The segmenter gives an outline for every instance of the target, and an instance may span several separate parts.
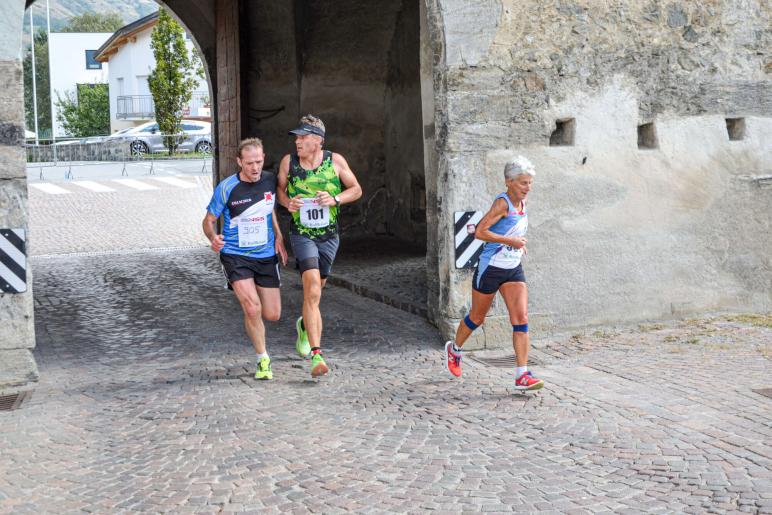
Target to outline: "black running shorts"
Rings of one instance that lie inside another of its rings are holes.
[[[526,282],[525,277],[521,263],[515,269],[505,269],[493,266],[489,266],[485,268],[481,276],[480,275],[479,266],[475,271],[472,282],[473,289],[481,293],[488,294],[497,292],[501,285],[507,282]]]
[[[247,257],[221,253],[220,258],[222,265],[224,274],[229,283],[240,280],[247,279],[253,279],[258,286],[266,288],[279,288],[281,284],[280,275],[279,264],[277,256],[273,256],[265,258],[251,258]]]

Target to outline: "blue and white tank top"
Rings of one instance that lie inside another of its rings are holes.
[[[480,277],[489,265],[505,269],[514,269],[520,264],[523,252],[522,248],[518,249],[499,243],[486,242],[481,253],[478,268]],[[497,196],[495,200],[502,198],[507,202],[508,208],[507,215],[491,226],[490,231],[496,234],[508,237],[523,237],[526,233],[528,225],[527,214],[524,203],[523,212],[519,212],[509,198],[506,192]]]

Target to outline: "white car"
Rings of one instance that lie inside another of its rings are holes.
[[[157,121],[150,121],[136,127],[124,129],[111,135],[107,139],[115,139],[119,138],[127,141],[132,155],[142,155],[148,153],[156,153],[168,151],[165,145],[164,136],[160,133]],[[211,123],[197,120],[181,120],[181,140],[177,148],[178,152],[195,152],[209,154],[212,150]]]

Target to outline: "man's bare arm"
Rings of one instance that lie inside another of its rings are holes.
[[[303,203],[299,194],[295,198],[290,198],[287,192],[289,170],[290,156],[286,155],[281,161],[277,178],[277,196],[279,203],[291,212],[295,212],[299,210]]]
[[[209,212],[208,211],[202,222],[202,228],[205,235],[210,242],[210,246],[212,250],[219,253],[225,245],[224,240],[222,235],[217,233],[216,229],[216,225],[218,218]]]
[[[359,199],[362,195],[362,190],[354,174],[351,170],[346,161],[341,155],[333,153],[333,164],[338,175],[344,187],[343,191],[338,196],[341,204],[353,202]],[[337,205],[334,197],[325,191],[317,191],[316,195],[321,205],[326,206],[332,206]]]

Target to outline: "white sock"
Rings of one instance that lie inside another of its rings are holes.
[[[263,357],[268,358],[269,356],[267,352],[263,352],[265,353],[257,353],[256,356],[258,363]]]
[[[518,379],[519,378],[528,371],[527,366],[523,366],[523,367],[518,366],[516,371],[516,375]]]
[[[459,347],[457,347],[455,341],[452,345],[452,350],[454,354],[459,355],[462,353],[462,349]]]

